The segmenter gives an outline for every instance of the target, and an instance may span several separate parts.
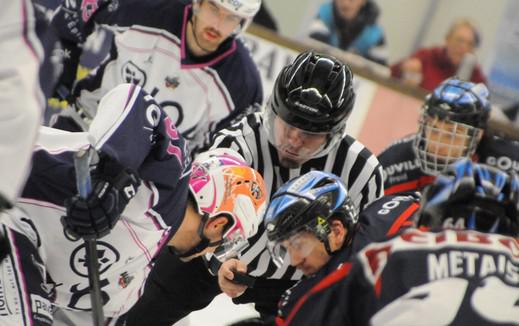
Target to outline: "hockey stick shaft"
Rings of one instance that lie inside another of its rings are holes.
[[[96,239],[85,239],[86,255],[89,281],[93,323],[96,326],[100,326],[104,325],[104,317],[99,272],[99,268]],[[81,150],[76,153],[74,157],[74,161],[76,176],[76,183],[78,192],[81,197],[86,199],[91,191],[91,181],[89,168],[92,148],[85,150]]]

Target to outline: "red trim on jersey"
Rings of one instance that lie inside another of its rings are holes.
[[[380,298],[381,288],[382,283],[381,276],[378,278],[377,279],[375,283],[374,290],[377,297]]]
[[[404,227],[408,226],[412,226],[413,222],[412,221],[408,221],[408,218],[412,216],[418,209],[421,206],[417,203],[412,203],[395,221],[390,228],[387,233],[386,236],[391,236],[395,234],[399,231]]]
[[[435,176],[426,175],[414,180],[410,181],[392,186],[386,189],[385,190],[384,194],[387,195],[403,192],[410,191],[417,191],[426,186],[430,184],[435,180]]]
[[[348,275],[351,268],[351,263],[343,263],[338,269],[328,275],[320,281],[312,288],[301,297],[297,302],[286,319],[284,320],[278,317],[276,319],[276,324],[279,325],[288,326],[294,317],[301,307],[307,300],[310,296],[316,293],[329,287],[343,279]]]

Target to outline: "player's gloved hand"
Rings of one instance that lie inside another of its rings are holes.
[[[236,259],[230,259],[222,264],[218,272],[218,283],[222,292],[226,293],[229,297],[234,298],[239,296],[244,293],[247,288],[248,287],[245,285],[235,283],[233,280],[235,276],[234,272],[239,271],[237,272],[246,273],[247,271],[247,267],[244,263]]]
[[[92,190],[89,196],[85,199],[77,195],[65,201],[66,215],[62,217],[61,221],[67,233],[74,237],[87,239],[100,238],[108,234],[115,225],[129,201],[134,197],[140,184],[140,180],[136,173],[124,168],[114,160],[104,156],[101,160],[92,176],[93,184]]]
[[[97,10],[111,4],[112,0],[101,0],[79,1],[63,0],[61,4],[55,12],[52,21],[52,25],[59,30],[60,37],[76,43],[84,43],[86,39],[94,30],[94,25],[91,21],[91,18]]]

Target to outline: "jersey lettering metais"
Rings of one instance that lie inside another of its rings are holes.
[[[371,325],[389,325],[416,324],[426,320],[435,325],[493,325],[498,324],[515,325],[519,324],[519,308],[516,303],[519,298],[519,241],[514,238],[496,234],[487,234],[474,231],[461,231],[447,230],[439,232],[424,232],[410,228],[397,237],[387,242],[369,245],[358,255],[342,290],[346,310],[357,317],[356,322],[371,320]],[[371,308],[355,311],[354,305],[366,305]],[[364,301],[359,299],[356,295],[361,292],[366,294]],[[355,292],[351,291],[354,286]]]
[[[90,310],[90,294],[85,254],[85,242],[72,239],[64,233],[60,218],[65,214],[64,201],[77,193],[75,185],[73,153],[88,144],[88,136],[95,138],[95,148],[115,158],[124,165],[138,173],[143,183],[122,214],[120,219],[111,232],[97,241],[101,290],[105,315],[111,317],[123,313],[135,303],[149,269],[148,265],[155,254],[179,227],[182,221],[187,200],[190,163],[184,140],[179,136],[170,119],[159,107],[155,101],[139,87],[131,84],[123,84],[108,93],[100,102],[98,113],[92,124],[88,133],[73,133],[42,127],[34,156],[33,167],[19,203],[25,214],[13,214],[13,219],[31,219],[41,238],[41,250],[48,273],[58,286],[56,300],[57,306],[78,310]]]
[[[382,153],[377,156],[384,169],[384,183],[386,195],[411,191],[419,191],[434,181],[434,176],[426,175],[420,168],[419,162],[413,149],[413,145],[416,135],[412,135],[395,142],[386,148]],[[495,136],[485,136],[478,146],[475,158],[480,162],[494,166],[505,171],[519,171],[519,142],[502,138]]]
[[[473,231],[462,231],[448,230],[437,232],[425,232],[415,229],[408,229],[398,236],[386,242],[370,244],[359,253],[351,263],[346,263],[325,278],[307,293],[284,320],[278,319],[278,325],[416,325],[425,323],[432,325],[517,325],[519,320],[519,309],[517,305],[519,285],[519,243],[517,239],[496,234],[486,234]]]
[[[362,210],[368,204],[383,194],[382,175],[382,169],[375,156],[359,142],[351,137],[347,136],[327,155],[307,161],[301,167],[293,169],[285,168],[280,165],[276,149],[268,141],[268,137],[261,124],[261,113],[246,115],[240,122],[218,132],[214,138],[212,148],[221,147],[234,149],[242,155],[251,167],[255,168],[263,177],[270,197],[280,186],[295,177],[313,170],[319,170],[333,173],[341,177],[344,182],[355,205]],[[278,279],[282,278],[295,280],[302,277],[302,273],[287,263],[278,269],[271,260],[270,255],[266,248],[267,236],[262,223],[258,232],[253,238],[249,239],[250,246],[243,251],[240,259],[248,265],[250,275]]]
[[[86,112],[95,112],[98,99],[108,91],[120,83],[133,83],[140,86],[154,97],[170,117],[184,137],[189,141],[192,149],[207,142],[208,132],[212,131],[241,114],[247,109],[261,104],[263,96],[259,73],[248,51],[240,39],[230,38],[222,43],[214,53],[204,57],[195,57],[189,50],[185,39],[187,25],[192,15],[192,7],[179,0],[165,0],[151,1],[128,0],[115,2],[110,5],[100,7],[91,18],[98,24],[114,29],[116,34],[109,57],[85,79],[77,84],[74,93],[79,96],[78,103]]]

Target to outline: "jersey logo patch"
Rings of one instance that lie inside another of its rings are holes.
[[[134,277],[129,275],[128,272],[123,272],[119,277],[118,283],[121,288],[126,288],[134,278]]]
[[[99,273],[102,274],[107,270],[114,264],[119,261],[120,257],[119,253],[114,247],[107,243],[102,241],[98,241],[97,246],[99,269]],[[86,247],[85,243],[83,243],[79,246],[72,252],[70,260],[72,270],[78,275],[84,277],[88,277],[88,270],[87,266],[88,262],[86,258]]]
[[[180,84],[179,77],[171,77],[167,76],[165,79],[165,85],[168,89],[169,88],[173,90],[176,89],[179,85]]]
[[[126,83],[130,83],[138,85],[142,87],[144,87],[146,83],[146,73],[135,64],[133,62],[129,61],[123,65],[121,73],[122,74],[122,78]]]

